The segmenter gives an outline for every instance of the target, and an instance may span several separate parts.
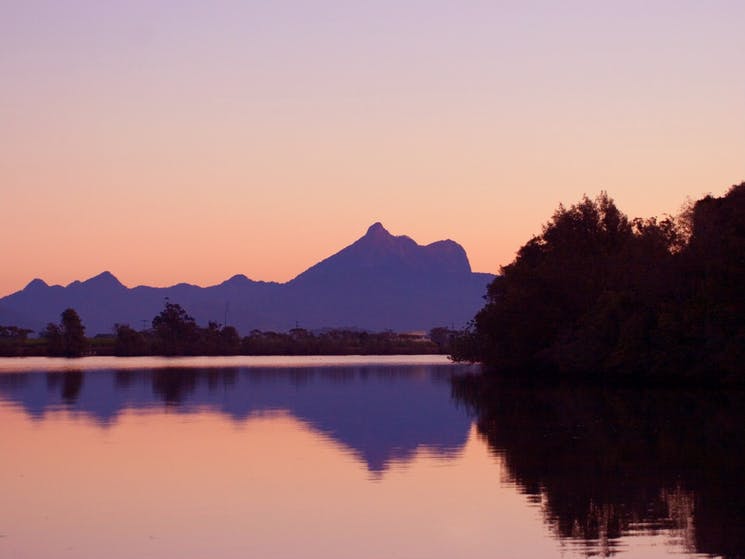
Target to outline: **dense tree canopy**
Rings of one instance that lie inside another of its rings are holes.
[[[128,324],[115,324],[114,354],[121,356],[148,355],[231,355],[239,353],[241,339],[234,326],[223,326],[211,320],[206,328],[199,327],[194,319],[178,304],[166,301],[163,309],[152,321],[152,329],[137,331]]]
[[[0,356],[14,356],[23,355],[23,350],[28,340],[28,336],[33,330],[21,328],[14,326],[0,326]]]
[[[181,355],[190,354],[198,337],[196,321],[179,305],[166,301],[164,309],[152,321],[152,328],[157,341],[157,353],[164,355]]]
[[[88,348],[88,342],[85,336],[85,329],[77,312],[71,308],[67,308],[61,315],[61,324],[48,323],[44,331],[41,332],[41,336],[46,339],[47,347],[47,353],[52,356],[71,357],[79,357],[85,354]]]
[[[470,330],[455,343],[454,358],[481,361],[494,371],[521,376],[549,375],[555,378],[574,376],[603,378],[707,378],[720,380],[745,379],[741,364],[745,359],[745,300],[740,291],[745,282],[745,183],[732,188],[724,198],[704,197],[678,218],[629,220],[604,192],[593,201],[587,197],[569,208],[560,207],[539,234],[523,246],[515,258],[488,287],[485,307],[476,315]]]

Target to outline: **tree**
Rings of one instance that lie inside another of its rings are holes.
[[[530,375],[549,373],[555,376],[631,375],[646,371],[660,355],[657,332],[660,312],[674,296],[672,288],[674,257],[681,250],[682,238],[674,219],[629,220],[604,192],[594,200],[585,197],[570,208],[560,206],[541,233],[523,246],[512,263],[504,267],[488,288],[485,307],[475,316],[472,330],[456,343],[456,357],[475,358],[502,371]]]
[[[64,353],[65,357],[79,357],[83,355],[87,349],[88,343],[85,334],[85,329],[79,316],[74,309],[68,308],[61,314],[61,326],[64,348]]]
[[[224,355],[237,355],[240,351],[241,339],[235,327],[231,326],[224,326],[220,333],[220,353]]]
[[[73,308],[67,308],[61,315],[61,324],[48,323],[45,329],[40,333],[41,337],[46,339],[47,345],[47,352],[49,356],[80,357],[87,351],[88,346],[88,342],[85,336],[85,329],[79,316]]]
[[[114,328],[116,336],[115,347],[114,351],[117,356],[132,356],[145,354],[147,350],[147,344],[145,338],[142,333],[136,331],[127,324],[115,324]]]
[[[456,341],[452,357],[483,362],[493,370],[530,378],[542,373],[552,378],[579,377],[592,380],[717,383],[744,383],[745,350],[745,297],[741,296],[745,279],[745,183],[734,186],[722,197],[707,196],[686,208],[679,217],[628,220],[604,193],[593,201],[586,198],[569,209],[560,207],[540,234],[521,247],[517,256],[489,286],[485,306],[475,317],[472,328]]]
[[[152,324],[156,339],[156,352],[163,355],[181,355],[192,354],[196,352],[196,343],[198,339],[198,335],[196,322],[180,305],[166,301],[164,309],[153,319]]]
[[[689,345],[694,343],[701,347],[697,353],[705,359],[699,359],[701,368],[708,370],[715,369],[727,377],[745,379],[745,372],[742,365],[745,358],[745,298],[742,293],[745,282],[745,182],[732,187],[725,196],[717,198],[708,195],[694,204],[691,210],[691,234],[688,246],[681,254],[683,266],[681,276],[687,280],[687,299],[679,314],[682,322],[688,327],[682,333],[682,339]]]
[[[40,337],[46,340],[47,354],[50,356],[64,356],[64,347],[62,334],[60,326],[58,324],[50,322],[46,326],[44,330],[40,332]]]
[[[486,305],[475,317],[475,331],[482,339],[476,346],[484,347],[484,360],[505,369],[519,369],[528,368],[539,370],[555,366],[552,350],[557,342],[571,333],[573,327],[601,293],[612,270],[612,258],[619,253],[632,234],[632,230],[628,220],[604,192],[593,201],[586,197],[568,209],[561,206],[545,226],[541,235],[533,238],[519,250],[516,259],[502,270],[488,288]]]
[[[445,327],[435,327],[430,330],[429,335],[430,340],[437,345],[438,353],[450,353],[453,348],[453,340],[457,337],[458,333],[457,331],[449,329]]]
[[[0,326],[0,355],[5,356],[10,356],[23,355],[28,336],[33,330],[21,328],[14,326]]]

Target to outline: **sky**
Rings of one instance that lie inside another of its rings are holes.
[[[464,246],[475,271],[496,273],[558,208],[605,190],[630,217],[675,214],[686,201],[709,193],[719,195],[745,178],[745,1],[728,1],[388,1],[166,1],[0,0],[0,296],[14,292],[36,277],[61,285],[109,270],[126,285],[216,284],[239,272],[255,280],[286,281],[360,237],[371,223],[381,221],[392,234],[406,234],[422,244],[450,237]]]

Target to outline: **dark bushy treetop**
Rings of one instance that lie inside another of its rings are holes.
[[[745,183],[733,187],[723,198],[704,197],[676,218],[629,220],[605,193],[592,200],[586,197],[568,209],[561,205],[540,233],[521,248],[516,257],[489,286],[485,305],[475,318],[470,329],[455,342],[454,358],[484,362],[488,369],[515,376],[584,377],[598,379],[673,378],[745,381],[745,297],[741,294],[745,281]]]
[[[85,328],[82,324],[80,317],[74,309],[68,307],[61,315],[61,324],[48,323],[44,331],[41,332],[41,336],[47,340],[47,353],[52,356],[71,357],[79,357],[85,354],[88,348],[88,342],[85,336]]]

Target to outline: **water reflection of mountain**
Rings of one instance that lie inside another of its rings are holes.
[[[455,397],[473,405],[478,415],[478,429],[493,451],[503,457],[510,476],[523,491],[542,503],[547,521],[561,538],[579,543],[591,553],[612,554],[622,535],[666,529],[691,551],[733,558],[745,557],[745,393],[736,393],[657,390],[542,389],[484,385],[468,381],[454,383]]]
[[[466,412],[452,405],[448,381],[452,366],[367,367],[212,369],[166,369],[82,372],[26,373],[0,375],[0,397],[22,407],[31,417],[42,420],[47,412],[62,409],[88,416],[102,426],[112,424],[123,411],[164,407],[178,413],[193,413],[203,410],[217,411],[237,420],[272,411],[286,411],[317,430],[349,447],[363,459],[372,472],[384,471],[393,459],[408,460],[419,447],[425,447],[441,455],[449,455],[460,450],[466,442],[470,421]]]

